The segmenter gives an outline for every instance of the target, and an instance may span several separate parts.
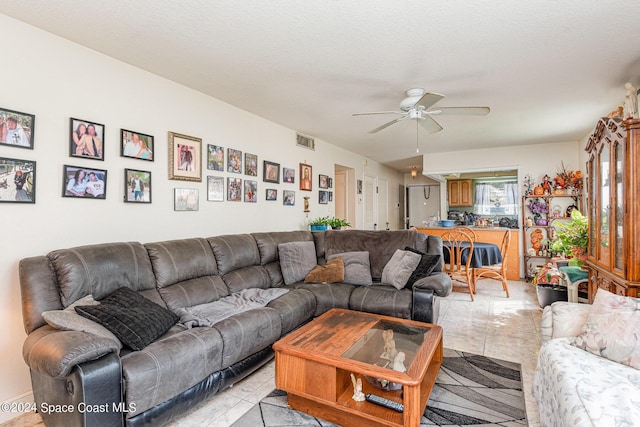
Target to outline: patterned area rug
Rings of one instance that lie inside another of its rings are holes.
[[[444,349],[444,360],[420,424],[422,426],[527,426],[524,396],[522,389],[521,372],[519,364],[473,354]],[[286,401],[286,392],[275,390],[231,426],[233,427],[252,427],[335,426],[334,424],[288,408]]]

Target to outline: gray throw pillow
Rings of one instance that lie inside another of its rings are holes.
[[[383,284],[389,284],[398,289],[404,288],[413,272],[421,261],[421,255],[415,253],[410,251],[406,251],[398,249],[385,266],[382,273],[381,282]]]
[[[75,312],[75,307],[85,305],[96,305],[99,303],[93,299],[92,295],[87,295],[63,310],[54,310],[43,312],[42,317],[50,326],[56,329],[70,331],[78,331],[90,333],[99,336],[111,339],[116,342],[119,348],[122,349],[122,344],[118,338],[111,332],[101,325],[91,320],[84,318]]]
[[[284,281],[287,286],[304,280],[305,278],[317,264],[315,245],[313,241],[302,241],[300,242],[291,242],[278,244],[278,251],[281,269]]]
[[[347,252],[331,255],[327,258],[327,262],[339,257],[343,258],[344,268],[344,283],[367,286],[372,284],[372,280],[369,256],[369,251],[354,251],[352,252]]]

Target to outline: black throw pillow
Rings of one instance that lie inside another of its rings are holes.
[[[421,255],[421,259],[418,265],[410,277],[405,288],[412,289],[415,282],[421,279],[430,275],[433,271],[440,261],[440,256],[436,255],[432,255],[426,254],[421,251],[414,249],[410,247],[405,247],[404,251],[405,250],[413,252]]]
[[[125,287],[121,287],[100,301],[98,305],[75,307],[76,312],[84,317],[100,324],[110,331],[125,345],[134,350],[141,350],[168,331],[180,319],[174,313],[142,296],[137,292]]]

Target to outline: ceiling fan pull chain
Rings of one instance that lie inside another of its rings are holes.
[[[419,135],[418,120],[416,120],[416,153],[419,153]]]

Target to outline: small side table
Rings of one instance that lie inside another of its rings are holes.
[[[563,283],[568,287],[568,302],[575,302],[588,303],[588,290],[585,297],[580,296],[579,291],[580,286],[588,289],[588,271],[584,270],[580,267],[574,266],[563,266],[558,268],[562,275]]]

